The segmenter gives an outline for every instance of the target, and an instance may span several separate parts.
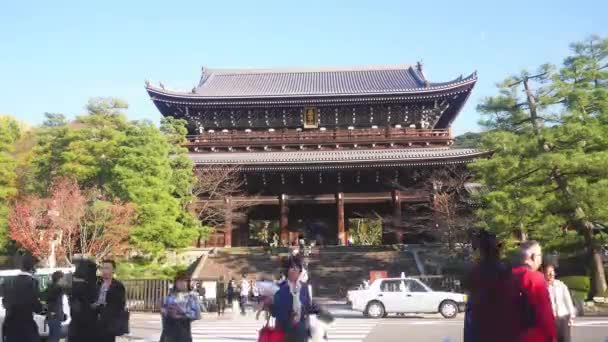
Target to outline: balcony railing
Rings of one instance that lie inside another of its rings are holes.
[[[216,147],[236,146],[283,145],[339,144],[412,143],[446,143],[452,140],[450,129],[425,129],[403,128],[373,129],[349,129],[302,131],[291,130],[269,131],[248,131],[206,132],[200,135],[188,136],[186,146],[199,147],[211,146]]]

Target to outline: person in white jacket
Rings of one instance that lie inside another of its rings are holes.
[[[568,287],[562,282],[556,279],[555,278],[556,274],[554,265],[546,265],[544,268],[544,273],[547,283],[553,311],[555,318],[557,337],[557,342],[571,342],[571,327],[574,322],[576,311]]]

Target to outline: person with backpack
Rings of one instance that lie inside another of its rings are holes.
[[[521,342],[552,342],[557,341],[555,325],[555,320],[549,295],[548,286],[543,274],[538,270],[542,264],[542,248],[538,242],[532,240],[521,243],[519,253],[521,265],[517,266],[512,269],[512,277],[516,291],[514,300],[519,310],[517,316],[519,317],[517,330],[518,334],[516,341]]]

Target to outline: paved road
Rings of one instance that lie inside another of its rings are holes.
[[[447,341],[447,338],[452,338],[454,342],[462,342],[462,332],[463,322],[461,317],[453,320],[448,320],[432,318],[407,318],[395,317],[385,319],[375,327],[365,341],[383,341],[387,342],[418,341],[435,341],[440,342]],[[573,329],[573,342],[604,342],[608,335],[608,319],[604,318],[589,318],[586,317],[578,319]],[[407,335],[407,339],[403,338]]]
[[[451,320],[443,319],[435,315],[392,317],[376,320],[362,318],[360,314],[344,310],[337,310],[333,313],[338,316],[329,333],[329,341],[346,342],[374,342],[378,341],[389,342],[393,341],[442,342],[449,338],[456,342],[462,342],[462,317]],[[257,332],[264,323],[256,321],[252,314],[245,317],[228,314],[221,319],[214,315],[205,315],[202,320],[193,324],[193,336],[195,342],[253,342],[257,341]],[[583,317],[578,319],[573,331],[573,342],[603,342],[608,336],[608,317],[594,318]],[[140,340],[157,342],[160,334],[160,320],[158,315],[152,315],[132,314],[131,327],[132,335]]]

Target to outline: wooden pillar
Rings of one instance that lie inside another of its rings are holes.
[[[402,213],[400,193],[398,190],[392,190],[393,214],[393,228],[395,231],[395,236],[399,244],[403,243],[403,230]]]
[[[289,211],[287,195],[282,193],[280,196],[280,237],[281,245],[285,246],[289,246],[290,241],[289,240],[290,237],[288,223],[288,219]]]
[[[347,245],[347,240],[345,228],[344,202],[344,194],[340,192],[336,194],[337,214],[338,239],[339,245]]]
[[[225,210],[224,237],[224,247],[232,247],[232,205],[230,197],[226,197],[225,200]]]

